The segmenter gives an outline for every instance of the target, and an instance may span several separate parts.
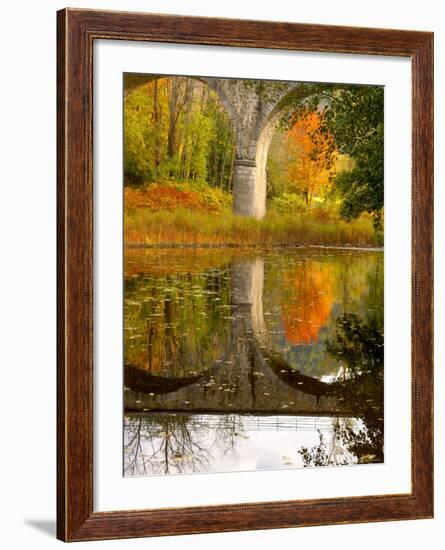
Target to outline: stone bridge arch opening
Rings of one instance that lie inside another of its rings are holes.
[[[246,136],[244,129],[240,129],[240,141],[248,140],[249,146],[236,148],[240,153],[235,162],[234,193],[234,211],[238,214],[262,219],[266,213],[267,179],[267,164],[269,151],[272,140],[283,117],[291,111],[292,107],[291,99],[304,100],[309,94],[308,88],[303,83],[289,82],[265,82],[264,87],[257,92],[257,103],[252,120],[253,129]],[[266,93],[266,98],[262,97],[266,85],[269,88]]]

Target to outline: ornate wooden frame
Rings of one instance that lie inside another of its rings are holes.
[[[134,13],[65,9],[57,13],[57,21],[58,199],[58,441],[57,537],[65,541],[102,539],[288,527],[297,526],[426,518],[433,516],[433,280],[433,33],[423,32],[175,16]],[[92,220],[93,216],[92,125],[93,113],[92,94],[93,42],[98,39],[168,42],[323,52],[336,52],[410,57],[412,61],[412,449],[412,492],[405,494],[196,507],[109,512],[93,512],[93,340],[93,251]]]

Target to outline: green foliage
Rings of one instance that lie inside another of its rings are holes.
[[[189,189],[199,194],[203,203],[209,206],[208,210],[221,211],[231,208],[232,202],[232,196],[216,188],[211,187],[204,182],[194,182],[192,183],[180,184],[177,188]]]
[[[140,185],[148,181],[152,181],[154,176],[153,168],[154,166],[154,160],[152,144],[154,140],[154,128],[150,123],[152,112],[152,102],[144,88],[138,88],[125,100],[124,133],[124,167],[126,182],[133,185]]]
[[[274,197],[271,202],[271,206],[279,212],[294,213],[300,213],[304,212],[307,208],[306,203],[302,194],[284,192],[278,196]]]
[[[357,86],[342,90],[339,99],[333,101],[331,105],[325,108],[327,124],[335,136],[336,142],[341,152],[350,155],[355,161],[354,166],[351,171],[340,172],[334,180],[335,185],[343,198],[341,213],[345,219],[352,219],[357,217],[363,212],[371,213],[374,217],[375,226],[380,227],[384,198],[384,89],[380,87]]]
[[[192,179],[203,182],[207,181],[208,176],[207,167],[207,160],[209,144],[214,128],[212,119],[201,112],[194,112],[191,117],[190,124],[187,135],[184,136],[186,146],[191,149],[189,173]]]
[[[213,187],[217,187],[228,192],[231,190],[232,168],[232,163],[234,156],[234,140],[231,123],[228,115],[222,107],[215,95],[210,94],[205,109],[206,117],[212,122],[212,126],[209,132],[209,138],[207,148],[208,153],[207,158],[207,172],[208,176],[207,181]]]
[[[124,127],[125,131],[124,156],[125,185],[138,186],[163,180],[203,182],[228,191],[231,187],[233,148],[233,136],[230,120],[215,93],[198,80],[180,77],[171,77],[152,80],[135,87],[129,87],[124,103]],[[128,80],[133,75],[125,75]]]
[[[267,163],[267,199],[273,199],[281,195],[286,192],[289,192],[294,185],[289,176],[289,172],[286,168],[289,161],[286,132],[281,131],[277,131],[270,145]]]

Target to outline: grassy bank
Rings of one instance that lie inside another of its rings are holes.
[[[161,182],[137,188],[126,187],[124,193],[125,215],[125,243],[131,245],[153,245],[162,244],[262,246],[285,245],[324,245],[381,246],[382,236],[375,233],[371,218],[365,215],[351,222],[346,222],[340,218],[338,204],[315,201],[314,207],[307,207],[300,196],[288,193],[271,201],[266,216],[262,221],[233,215],[231,195],[202,183]]]
[[[301,245],[333,245],[382,246],[382,236],[375,233],[370,218],[365,217],[349,222],[341,220],[319,220],[311,212],[303,213],[284,213],[270,210],[262,221],[236,216],[228,208],[218,212],[202,212],[183,209],[154,211],[146,208],[134,208],[126,210],[124,219],[126,244],[209,244],[260,245],[270,246],[276,244]]]

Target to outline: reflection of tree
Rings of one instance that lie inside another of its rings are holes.
[[[366,316],[368,325],[372,326],[378,329],[383,329],[384,323],[384,276],[383,255],[378,257],[372,269],[371,268],[367,274],[366,286],[367,290],[365,297],[365,303],[367,310]]]
[[[349,447],[350,434],[353,429],[353,422],[349,419],[333,418],[332,431],[328,442],[320,430],[317,430],[319,435],[319,444],[311,449],[303,447],[298,451],[302,457],[305,466],[317,466],[340,465],[350,464],[354,462],[355,458]]]
[[[334,299],[334,283],[332,270],[329,265],[307,261],[286,273],[284,278],[285,298],[282,308],[282,315],[284,323],[286,338],[291,344],[309,344],[317,341],[320,328],[326,324],[330,315]]]
[[[172,474],[206,472],[212,459],[212,451],[218,449],[220,458],[230,456],[236,460],[237,455],[236,450],[237,443],[246,437],[243,425],[243,418],[238,415],[227,415],[215,416],[209,422],[209,417],[187,414],[170,414],[166,413],[146,416],[126,416],[124,430],[125,437],[124,446],[125,463],[124,467],[125,475]]]
[[[223,457],[231,455],[235,459],[237,456],[236,448],[239,440],[247,437],[244,432],[243,419],[240,415],[222,415],[219,419],[215,431],[215,444],[220,450]]]
[[[356,314],[345,314],[336,320],[336,334],[327,343],[327,351],[343,364],[344,370],[340,379],[333,384],[333,391],[338,400],[342,402],[345,409],[350,411],[352,415],[360,420],[355,426],[344,426],[339,430],[334,427],[333,440],[329,445],[333,446],[340,441],[340,448],[345,448],[360,462],[383,462],[383,363],[384,349],[382,332],[376,328],[365,323]],[[327,451],[328,442],[320,434],[320,445],[311,449],[302,449],[300,452],[306,465],[327,465],[335,463],[350,463],[345,454],[342,459],[332,462],[332,453]]]
[[[155,374],[172,378],[191,377],[205,370],[220,356],[225,346],[227,324],[228,281],[224,276],[224,270],[210,269],[202,274],[181,273],[168,276],[150,276],[134,277],[126,280],[125,299],[125,364]]]
[[[198,420],[194,420],[190,415],[170,415],[166,414],[146,417],[125,417],[125,441],[124,445],[125,461],[125,475],[139,475],[196,472],[205,471],[209,460],[209,454],[207,449],[201,441],[203,433],[206,429]]]

